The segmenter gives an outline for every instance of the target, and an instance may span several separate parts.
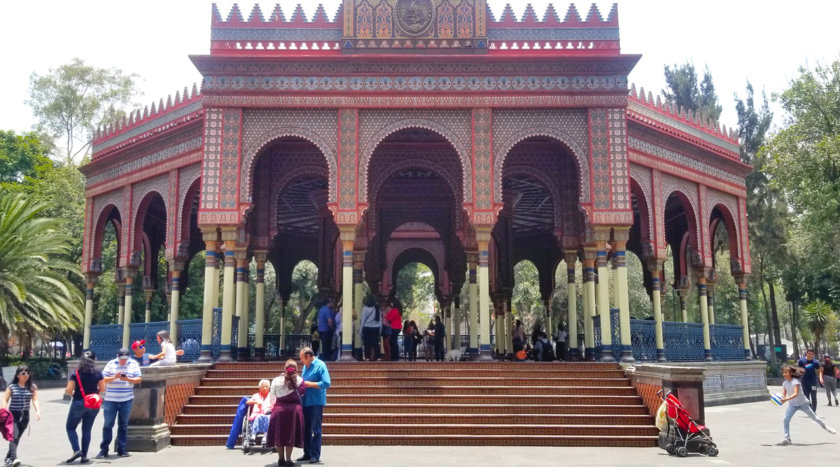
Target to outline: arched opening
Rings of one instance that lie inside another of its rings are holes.
[[[732,273],[733,264],[738,269],[740,264],[737,236],[734,222],[731,215],[725,206],[717,205],[712,210],[709,227],[715,277],[715,281],[711,284],[709,296],[713,306],[710,318],[714,324],[741,324],[737,285]]]
[[[421,128],[410,128],[397,131],[384,139],[373,152],[368,169],[368,189],[370,206],[365,215],[361,231],[363,244],[367,243],[365,263],[366,280],[372,291],[380,296],[399,293],[396,287],[397,275],[402,266],[411,262],[424,262],[434,272],[436,295],[443,304],[453,300],[453,292],[465,281],[466,259],[461,241],[466,222],[462,208],[462,165],[457,152],[448,140],[436,132]],[[410,247],[424,251],[434,259],[434,267],[425,259],[419,260],[408,255],[409,261],[397,265],[399,254]]]
[[[181,220],[179,242],[176,243],[176,260],[183,260],[184,264],[180,277],[180,292],[179,319],[195,319],[202,318],[204,285],[205,261],[205,253],[206,247],[200,230],[198,226],[198,215],[200,196],[200,179],[196,179],[187,191],[181,209]]]
[[[134,286],[134,293],[132,297],[132,311],[131,322],[158,321],[168,320],[168,306],[165,287],[162,286],[167,283],[168,272],[164,252],[167,228],[167,209],[162,196],[156,192],[150,192],[140,202],[135,223],[133,254],[140,254],[140,258],[133,282]]]
[[[628,241],[626,247],[627,252],[626,259],[628,279],[630,311],[631,317],[644,319],[653,315],[651,296],[654,292],[660,293],[652,290],[651,274],[647,264],[645,264],[646,255],[652,255],[654,246],[651,219],[649,207],[649,202],[637,180],[630,179],[631,195],[631,205],[633,212],[633,224],[630,229]],[[640,293],[646,295],[646,299],[642,297]]]
[[[546,317],[544,304],[540,290],[540,283],[539,272],[535,264],[529,260],[521,260],[514,267],[514,284],[511,301],[513,320],[521,320],[524,332],[530,337],[535,330],[546,331]]]
[[[682,192],[675,192],[669,195],[665,204],[664,219],[665,238],[669,253],[665,265],[666,282],[672,286],[672,295],[666,298],[673,311],[673,315],[668,317],[670,309],[662,308],[667,318],[673,317],[675,321],[700,322],[699,306],[693,292],[696,282],[692,268],[692,262],[698,262],[699,258],[691,258],[699,254],[696,236],[696,216],[687,197]]]
[[[102,226],[101,233],[97,247],[98,253],[97,260],[101,265],[101,272],[97,286],[94,290],[95,312],[92,317],[92,324],[113,324],[119,322],[118,312],[118,303],[120,296],[116,282],[122,277],[118,267],[119,245],[119,213],[114,209],[115,216],[109,218]]]

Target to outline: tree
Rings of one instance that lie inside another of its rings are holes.
[[[403,306],[404,314],[404,318],[411,316],[417,321],[420,322],[431,319],[430,305],[435,298],[434,290],[435,286],[434,276],[431,270],[425,265],[421,263],[409,263],[402,267],[397,276],[396,293]]]
[[[19,136],[13,131],[0,131],[0,183],[5,185],[21,183],[28,178],[35,177],[53,164],[47,156],[51,148],[50,144],[34,131]]]
[[[804,309],[805,318],[808,327],[814,335],[815,350],[819,353],[819,348],[823,332],[831,319],[833,312],[827,303],[818,299],[807,305]]]
[[[523,322],[523,329],[530,331],[536,326],[541,324],[541,318],[544,312],[544,304],[540,291],[539,274],[535,265],[530,261],[525,260],[516,264],[514,268],[514,276],[515,282],[512,294],[511,301],[512,313]],[[544,328],[545,323],[542,323],[541,328]]]
[[[80,276],[78,265],[64,259],[70,247],[69,239],[61,230],[61,222],[56,219],[42,216],[48,206],[44,203],[26,199],[23,195],[0,189],[0,355],[6,355],[9,333],[23,332],[27,333],[76,328],[81,324],[84,297],[82,291],[68,279],[68,274]]]
[[[673,69],[665,64],[664,73],[668,89],[662,91],[664,98],[678,107],[682,107],[688,110],[692,110],[695,114],[699,112],[703,117],[718,121],[723,108],[718,102],[711,73],[707,67],[704,73],[702,81],[698,83],[698,77],[693,64],[689,62],[683,65],[674,65]]]
[[[293,270],[292,275],[292,287],[290,303],[297,310],[297,321],[295,322],[294,333],[298,334],[303,331],[304,325],[310,314],[314,309],[319,297],[317,284],[319,271],[316,265],[310,261],[304,260],[297,264]],[[281,310],[282,314],[286,310]]]
[[[27,102],[31,107],[38,122],[38,127],[64,143],[63,160],[67,163],[73,163],[80,154],[85,154],[89,148],[95,131],[98,127],[115,123],[125,115],[124,109],[138,93],[135,84],[137,74],[126,75],[121,70],[96,68],[85,64],[83,60],[74,57],[71,63],[49,70],[48,74],[42,76],[34,73],[30,77],[30,98]]]

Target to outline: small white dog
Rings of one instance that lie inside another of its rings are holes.
[[[461,357],[461,350],[457,349],[453,349],[453,350],[448,351],[445,356],[445,361],[451,361],[455,362],[460,361]]]

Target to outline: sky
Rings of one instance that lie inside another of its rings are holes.
[[[44,74],[77,56],[95,67],[120,69],[140,76],[138,104],[147,105],[200,81],[201,77],[187,56],[209,54],[210,38],[211,0],[150,0],[138,1],[92,0],[5,0],[0,13],[0,43],[3,49],[0,77],[0,130],[29,131],[35,123],[30,109],[25,103],[29,94],[29,80],[32,73]],[[836,32],[840,4],[838,0],[798,2],[739,0],[671,1],[657,0],[626,0],[618,2],[622,53],[643,55],[630,76],[630,82],[659,94],[664,87],[663,66],[691,62],[700,70],[709,67],[724,111],[720,121],[728,127],[737,125],[733,95],[744,96],[746,81],[750,81],[759,93],[763,90],[769,95],[783,91],[802,65],[812,67],[840,59],[840,41]],[[271,12],[275,3],[280,3],[288,18],[296,3],[302,3],[309,17],[320,2],[313,0],[281,0],[277,2],[259,2],[264,14]],[[327,12],[333,16],[340,0],[321,0]],[[487,0],[498,18],[507,1]],[[541,18],[548,0],[533,0],[532,4]],[[521,16],[528,1],[510,1],[517,15]],[[239,1],[240,7],[246,19],[255,2]],[[225,18],[233,1],[218,1],[219,8]],[[564,16],[569,3],[554,1],[560,17]],[[589,1],[576,4],[580,14],[585,15],[591,5]],[[596,2],[605,17],[613,2]],[[775,125],[783,125],[783,117],[777,105],[772,105],[776,114]]]

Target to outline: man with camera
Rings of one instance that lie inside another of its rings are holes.
[[[130,358],[130,351],[126,348],[121,348],[117,353],[117,358],[108,362],[102,372],[103,380],[107,389],[103,398],[102,408],[104,413],[104,423],[100,451],[96,458],[100,459],[108,457],[110,443],[112,439],[115,420],[118,421],[117,437],[114,449],[119,457],[129,457],[126,447],[127,439],[127,427],[134,397],[133,390],[134,385],[141,382],[141,372],[140,367],[136,360]]]

